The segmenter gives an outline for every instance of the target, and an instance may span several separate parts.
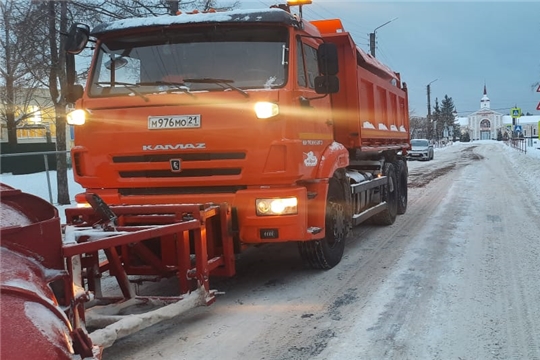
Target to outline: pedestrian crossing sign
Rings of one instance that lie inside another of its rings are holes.
[[[521,109],[516,107],[511,109],[511,117],[514,118],[518,118],[522,116]]]

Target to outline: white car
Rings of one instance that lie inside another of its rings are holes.
[[[412,139],[410,143],[411,143],[411,148],[408,152],[407,157],[408,160],[418,159],[419,160],[432,160],[434,157],[434,153],[433,146],[428,139]]]

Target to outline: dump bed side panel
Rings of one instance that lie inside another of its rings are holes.
[[[339,22],[332,21],[316,21],[312,23],[318,28],[327,42],[334,43],[338,47],[340,91],[332,95],[332,99],[335,139],[349,148],[359,148],[364,150],[382,148],[399,148],[408,147],[409,135],[408,131],[409,127],[407,91],[403,89],[399,75],[357,47],[348,33],[343,31]]]

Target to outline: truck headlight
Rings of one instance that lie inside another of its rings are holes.
[[[254,107],[255,112],[257,117],[260,119],[264,119],[269,118],[275,116],[279,114],[279,107],[277,104],[269,102],[257,102]]]
[[[68,113],[66,117],[66,120],[69,125],[82,125],[85,123],[86,117],[86,111],[81,109],[77,109]]]
[[[262,199],[256,199],[256,212],[258,216],[279,215],[297,214],[298,211],[297,208],[298,201],[296,197],[292,197],[288,198],[284,198]]]

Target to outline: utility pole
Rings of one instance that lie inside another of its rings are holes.
[[[374,31],[373,32],[369,34],[370,40],[370,54],[374,57],[376,57],[376,31],[380,28],[384,26],[397,19],[397,17],[391,20],[390,20],[374,29]]]
[[[438,80],[439,79],[436,79],[427,84],[427,111],[428,109],[427,116],[428,124],[431,125],[431,109],[430,94],[431,90],[430,89],[430,85],[434,82]],[[436,137],[437,132],[436,125],[436,121],[435,121],[433,129],[434,129],[435,137]]]
[[[376,55],[376,47],[375,32],[369,34],[370,38],[370,53],[374,58]]]

